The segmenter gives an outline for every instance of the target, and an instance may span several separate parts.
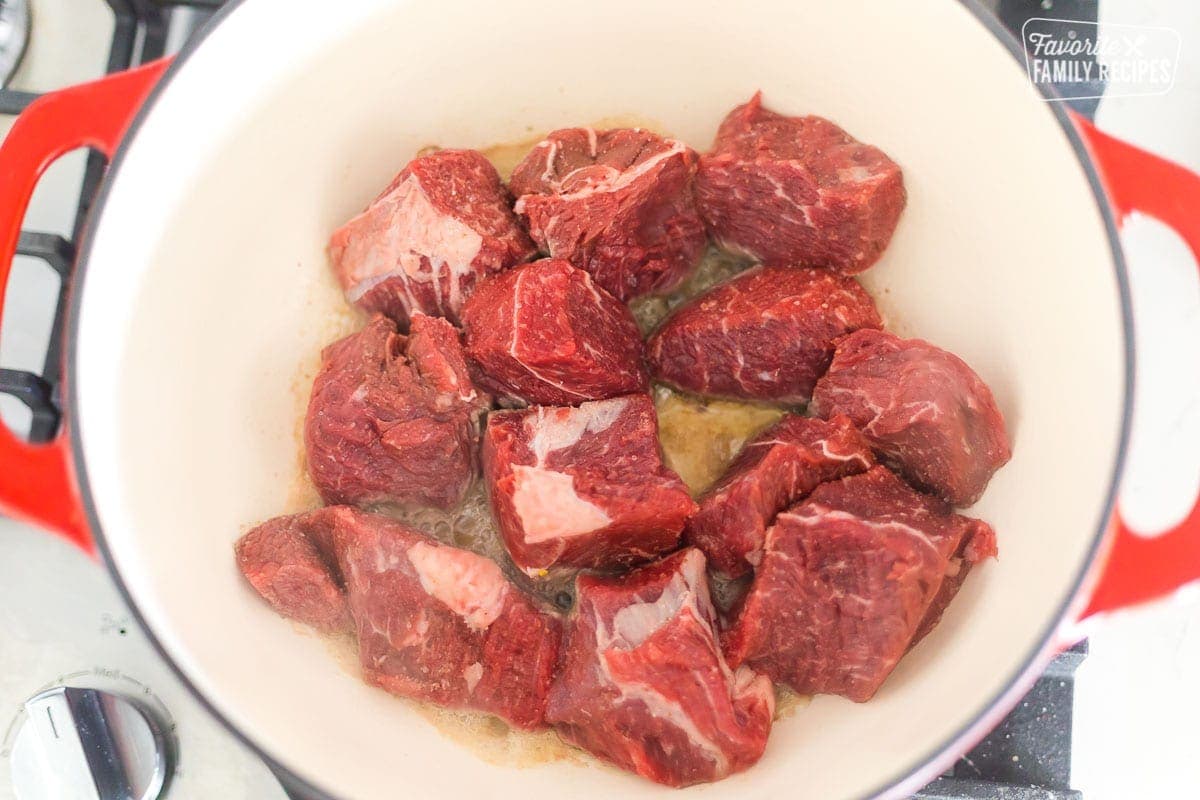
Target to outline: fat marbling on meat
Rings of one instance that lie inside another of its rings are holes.
[[[509,270],[484,281],[464,306],[462,317],[466,355],[477,368],[478,383],[506,401],[550,405],[569,405],[647,390],[649,382],[642,360],[643,344],[637,324],[628,308],[595,283],[589,274],[562,259],[546,259]]]
[[[817,381],[831,361],[834,338],[862,328],[878,328],[883,324],[871,298],[855,280],[824,270],[779,266],[752,268],[694,298],[671,315],[647,342],[647,357],[654,377],[676,388],[701,395],[796,404],[807,402]]]
[[[445,317],[457,324],[462,305],[481,279],[531,258],[536,249],[512,211],[512,201],[495,168],[482,154],[471,150],[439,150],[413,159],[366,209],[335,232],[328,247],[335,272],[349,300],[365,310],[387,314],[404,328],[414,313]]]
[[[682,143],[641,129],[594,130],[589,127],[556,130],[535,146],[514,171],[509,185],[517,198],[515,210],[528,222],[530,233],[544,253],[569,260],[574,265],[591,273],[597,284],[623,302],[647,293],[664,294],[678,286],[696,265],[708,241],[694,201],[692,185],[698,159],[694,151]]]
[[[550,691],[546,718],[569,741],[614,764],[664,785],[683,786],[719,779],[752,766],[764,751],[774,712],[774,690],[768,679],[745,667],[734,670],[726,664],[715,636],[716,615],[710,597],[703,554],[689,548],[621,577],[578,576],[576,605],[566,623],[560,673]]]
[[[864,473],[818,486],[807,499],[778,516],[766,535],[763,555],[752,585],[722,639],[730,666],[747,664],[803,694],[838,694],[860,703],[870,700],[907,650],[937,622],[972,564],[996,554],[995,535],[986,523],[957,514],[939,499],[915,492],[886,468],[879,465]]]
[[[763,108],[760,92],[747,103],[732,110],[721,124],[712,151],[701,157],[696,182],[696,196],[700,211],[714,239],[723,246],[768,264],[792,264],[832,268],[845,274],[856,274],[872,266],[889,243],[907,199],[900,167],[878,148],[859,142],[831,121],[815,116],[789,117]]]
[[[332,504],[370,505],[383,503],[431,505],[445,509],[460,501],[476,476],[481,414],[490,406],[490,398],[473,385],[455,328],[445,320],[417,314],[413,317],[409,336],[400,335],[391,319],[377,315],[361,330],[327,347],[322,355],[322,366],[313,385],[304,427],[308,471],[323,500]]]
[[[554,614],[540,609],[509,583],[495,563],[480,555],[445,545],[398,521],[343,505],[272,520],[250,532],[237,544],[238,564],[252,585],[282,614],[333,632],[348,627],[351,617],[357,636],[361,669],[366,680],[392,693],[453,708],[469,708],[494,714],[523,729],[543,726],[548,691],[557,663],[562,621]],[[317,588],[330,613],[314,618],[312,593],[281,592],[279,576],[289,570],[303,579],[287,581]],[[261,580],[269,571],[273,577],[266,585]]]
[[[875,464],[870,445],[845,416],[837,416],[828,421],[788,414],[743,447],[720,480],[699,499],[699,510],[688,522],[686,530],[687,541],[705,552],[711,565],[727,576],[739,577],[760,563],[765,534],[776,514],[809,494],[821,483],[865,471]]]
[[[818,415],[846,414],[863,431],[881,457],[920,489],[934,493],[956,506],[969,506],[980,498],[993,474],[1012,457],[1004,420],[988,386],[966,363],[956,356],[920,339],[903,339],[883,331],[862,330],[838,340],[830,369],[817,384],[811,408]]]
[[[577,407],[536,407],[519,411],[493,412],[489,417],[483,445],[484,474],[498,527],[514,563],[531,575],[553,567],[596,568],[626,566],[645,561],[677,547],[686,520],[696,508],[680,478],[662,463],[654,405],[647,395],[639,394],[584,403]]]

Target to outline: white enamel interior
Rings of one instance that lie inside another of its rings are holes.
[[[405,704],[360,683],[331,657],[322,642],[278,618],[238,579],[230,545],[247,525],[287,509],[296,466],[297,375],[345,320],[322,250],[331,229],[358,211],[422,145],[484,146],[560,126],[633,113],[704,149],[725,112],[761,86],[772,108],[825,115],[890,154],[904,167],[910,202],[888,253],[864,279],[899,333],[922,336],[965,357],[993,387],[1013,433],[1015,455],[974,511],[998,529],[1001,558],[974,573],[938,630],[905,659],[874,701],[862,706],[826,696],[777,725],[762,763],[742,776],[685,792],[704,797],[844,798],[867,794],[907,775],[980,715],[1035,652],[1086,563],[1113,471],[1122,411],[1124,352],[1117,282],[1101,216],[1068,140],[1009,53],[960,4],[799,1],[745,3],[620,0],[582,4],[529,0],[493,2],[246,0],[193,53],[146,117],[113,181],[88,261],[78,328],[77,415],[91,491],[116,567],[154,633],[191,680],[241,732],[304,777],[342,797],[650,797],[667,791],[615,771],[561,763],[522,769],[489,764],[442,736]]]

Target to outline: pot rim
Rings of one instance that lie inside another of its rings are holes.
[[[1120,429],[1112,473],[1089,549],[1072,583],[1072,590],[1049,620],[1033,649],[1027,654],[1016,671],[975,716],[912,765],[861,797],[904,796],[916,792],[943,772],[998,724],[1033,684],[1060,647],[1059,633],[1085,588],[1099,571],[1111,531],[1109,524],[1127,457],[1132,415],[1135,362],[1133,313],[1128,274],[1115,220],[1101,178],[1058,93],[1048,85],[1035,86],[1047,102],[1083,170],[1105,227],[1118,289],[1125,361]],[[233,724],[198,688],[165,648],[139,609],[117,567],[102,528],[90,486],[84,457],[82,428],[77,417],[68,427],[72,457],[82,506],[98,551],[125,604],[155,651],[198,703],[275,774],[291,796],[333,800],[337,795],[306,780]],[[201,46],[213,29],[248,0],[226,0],[203,29],[191,38],[175,58],[133,118],[110,163],[107,178],[101,183],[83,232],[71,287],[66,332],[65,376],[68,408],[78,408],[77,381],[77,337],[88,264],[96,231],[102,219],[112,182],[151,110],[195,50]],[[1020,43],[979,0],[956,0],[1020,62],[1024,56]]]

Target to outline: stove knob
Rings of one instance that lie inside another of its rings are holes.
[[[155,800],[162,795],[168,774],[169,750],[161,727],[143,707],[123,696],[94,689],[57,687],[42,692],[25,702],[25,716],[11,750],[11,773],[16,800]]]

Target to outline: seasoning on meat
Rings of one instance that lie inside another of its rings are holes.
[[[605,567],[626,566],[645,561],[677,547],[685,521],[696,509],[682,481],[661,462],[654,407],[648,395],[630,395],[613,399],[583,403],[578,407],[536,407],[520,411],[496,412],[489,416],[483,451],[484,473],[497,523],[513,562],[532,576],[552,567]]]
[[[412,319],[410,336],[398,335],[394,322],[378,315],[362,330],[325,348],[322,367],[315,379],[306,417],[305,436],[309,475],[325,502],[367,505],[382,503],[421,504],[447,508],[460,501],[476,475],[481,413],[490,406],[490,398],[473,386],[455,329],[445,320],[417,314]]]
[[[349,300],[365,310],[383,312],[405,328],[414,313],[445,317],[457,324],[462,305],[481,278],[530,259],[536,250],[511,209],[512,200],[491,163],[480,153],[470,150],[439,150],[412,160],[365,210],[334,233],[328,247],[335,272]]]
[[[696,199],[712,238],[725,247],[768,264],[792,264],[831,268],[848,275],[864,271],[874,264],[888,244],[907,200],[900,167],[878,148],[859,142],[831,121],[815,116],[789,117],[765,109],[759,92],[749,102],[732,110],[721,123],[712,152],[702,155],[696,181]]]
[[[598,285],[623,302],[644,294],[663,294],[677,287],[696,265],[708,241],[693,198],[692,185],[698,159],[694,151],[682,143],[641,129],[594,130],[588,127],[553,131],[515,168],[509,185],[517,198],[515,210],[528,222],[530,233],[544,253],[567,260],[590,273]]]
[[[551,688],[546,717],[565,739],[625,769],[662,784],[682,786],[719,779],[752,766],[763,753],[774,713],[774,693],[770,680],[745,667],[734,670],[727,665],[716,642],[715,618],[701,552],[687,549],[624,576],[612,578],[580,575],[577,579],[577,601],[565,627],[561,673]]]
[[[959,357],[920,339],[902,339],[890,333],[863,330],[838,340],[831,367],[816,386],[811,411],[823,417],[844,413],[861,429],[884,461],[895,468],[914,485],[960,507],[971,505],[980,498],[993,474],[1012,457],[1003,417],[987,384]]]
[[[970,564],[996,554],[994,533],[986,523],[956,514],[938,499],[917,493],[884,467],[876,467],[865,473],[822,484],[804,501],[778,516],[766,536],[763,556],[752,585],[723,641],[730,666],[747,664],[804,694],[838,694],[860,703],[870,700],[910,646],[934,626],[957,590]]]
[[[703,395],[797,404],[807,402],[817,381],[831,361],[834,338],[859,329],[881,327],[882,322],[872,300],[856,281],[824,270],[783,267],[754,267],[692,300],[669,317],[647,343],[647,356],[655,378],[679,389]]]
[[[760,563],[765,534],[776,514],[809,494],[821,483],[865,471],[875,464],[869,444],[845,416],[838,416],[826,421],[789,414],[745,446],[720,481],[700,498],[698,512],[689,520],[686,531],[687,542],[702,549],[714,567],[729,577],[739,577]]]
[[[477,370],[479,384],[509,403],[569,405],[647,390],[649,381],[642,360],[643,343],[630,309],[595,284],[590,275],[561,259],[545,259],[510,270],[484,281],[463,308],[465,351]]]

